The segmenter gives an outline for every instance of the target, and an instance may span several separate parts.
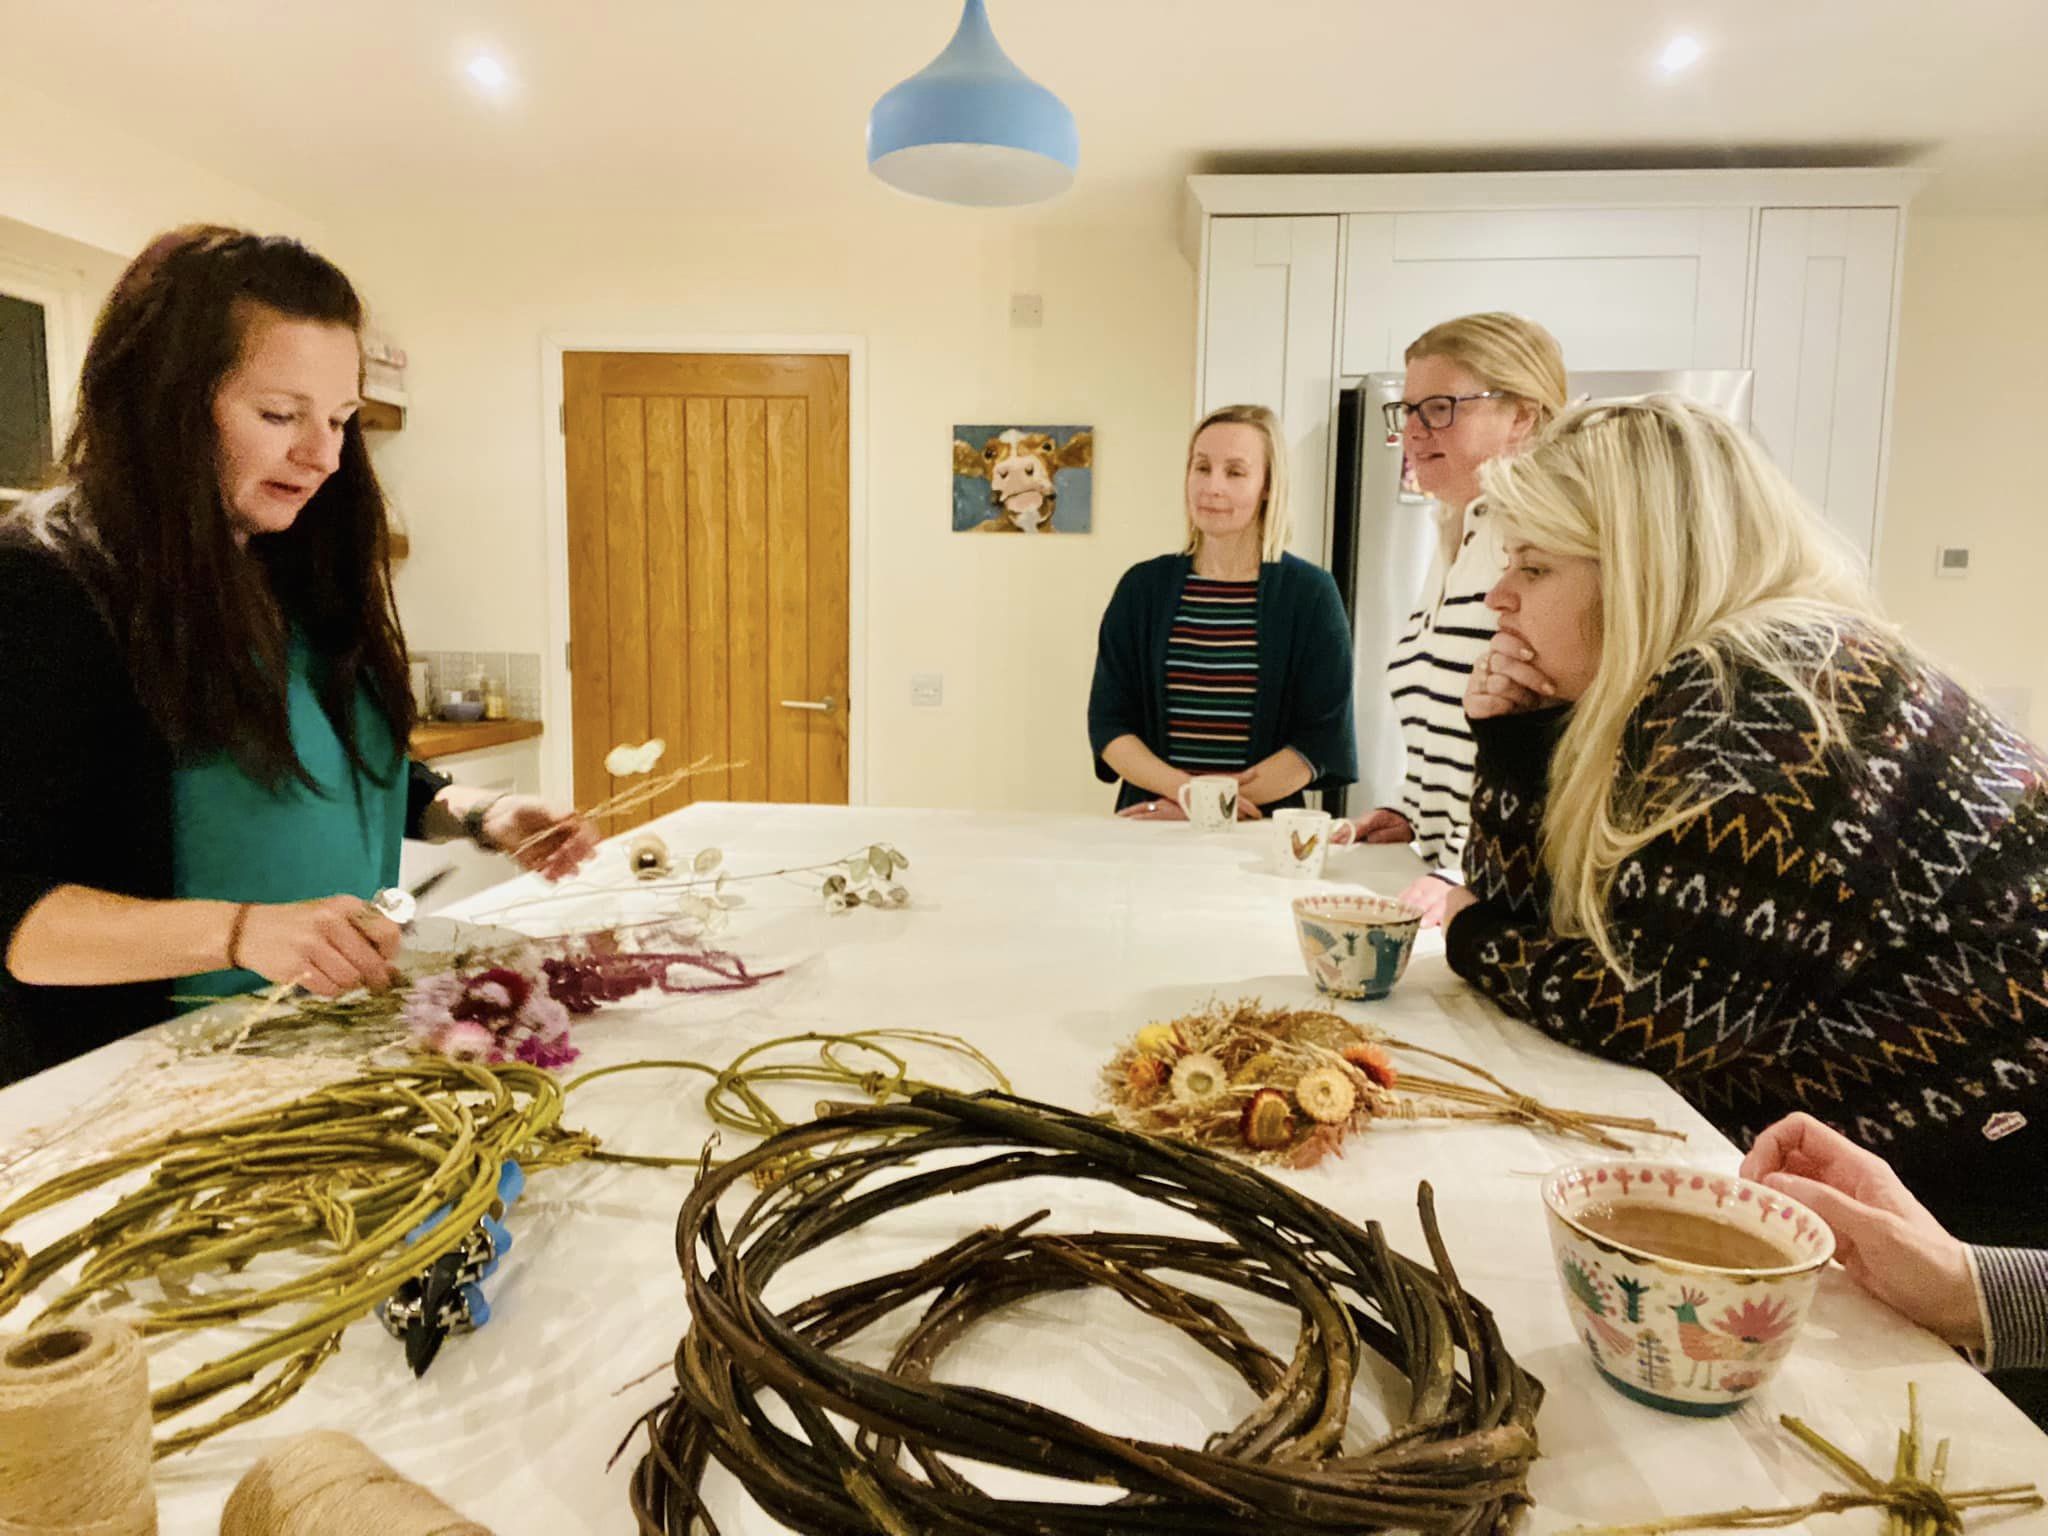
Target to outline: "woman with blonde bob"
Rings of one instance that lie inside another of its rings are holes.
[[[1510,566],[1488,597],[1500,627],[1465,696],[1479,750],[1464,890],[1453,892],[1445,936],[1451,966],[1517,1016],[1586,1051],[1656,1070],[1743,1145],[1784,1114],[1805,1110],[1888,1160],[1936,1219],[1966,1242],[2048,1244],[2048,1205],[2037,1188],[2048,1146],[2048,770],[2038,750],[1900,639],[1818,517],[1745,434],[1710,410],[1666,395],[1572,409],[1522,455],[1487,465],[1481,480],[1506,537]]]
[[[1303,790],[1352,783],[1357,773],[1349,629],[1330,573],[1285,551],[1290,530],[1284,445],[1274,413],[1261,405],[1235,405],[1209,412],[1190,437],[1184,480],[1185,544],[1181,551],[1140,562],[1121,578],[1101,623],[1087,722],[1098,778],[1121,783],[1116,810],[1127,817],[1180,819],[1179,789],[1197,775],[1229,774],[1240,780],[1239,817],[1302,803]]]
[[[1480,471],[1490,460],[1515,454],[1565,407],[1567,383],[1562,351],[1549,330],[1517,314],[1490,312],[1465,315],[1430,327],[1406,348],[1403,398],[1384,407],[1389,431],[1399,433],[1417,487],[1430,497],[1440,536],[1430,575],[1390,657],[1386,680],[1399,718],[1406,763],[1397,805],[1376,807],[1352,825],[1357,839],[1368,842],[1409,842],[1433,870],[1402,893],[1433,922],[1443,910],[1467,832],[1474,746],[1461,701],[1472,667],[1492,641],[1495,623],[1483,600],[1505,566],[1496,523],[1480,494]]]

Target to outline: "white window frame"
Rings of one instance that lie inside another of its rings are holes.
[[[86,308],[83,274],[0,252],[0,293],[39,305],[44,312],[46,361],[54,449],[60,448],[70,428],[86,332]],[[30,488],[0,486],[0,506],[30,495]]]

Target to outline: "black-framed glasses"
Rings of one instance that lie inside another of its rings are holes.
[[[1384,403],[1382,410],[1389,432],[1396,434],[1403,432],[1411,415],[1417,415],[1429,431],[1443,431],[1454,423],[1459,405],[1475,400],[1511,398],[1506,391],[1489,390],[1467,395],[1434,395],[1415,402],[1400,401]]]

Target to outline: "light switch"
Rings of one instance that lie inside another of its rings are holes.
[[[1040,328],[1043,322],[1043,302],[1041,296],[1036,294],[1014,294],[1011,300],[1011,321],[1014,328]]]
[[[911,700],[913,707],[928,708],[942,707],[943,701],[943,675],[935,673],[921,673],[911,675]]]
[[[1938,577],[1959,579],[1968,576],[1971,554],[1969,548],[1958,546],[1940,546],[1937,552],[1937,568],[1936,573]]]

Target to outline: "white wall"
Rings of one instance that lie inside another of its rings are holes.
[[[1879,565],[1879,592],[1889,612],[1933,655],[2016,717],[2038,741],[2048,736],[2048,495],[2044,495],[2040,441],[2048,415],[2048,214],[1975,215],[1915,213],[1909,216],[1890,476]],[[1961,580],[1935,577],[1936,548],[1957,543],[1971,548],[1971,572]]]
[[[301,211],[77,111],[61,101],[10,81],[6,91],[6,130],[0,133],[0,216],[102,250],[133,256],[153,234],[183,223],[213,221],[295,235],[325,248],[329,231]],[[347,253],[329,250],[340,260]]]
[[[540,423],[539,341],[544,334],[859,334],[868,340],[867,457],[868,548],[867,651],[867,799],[877,803],[1103,811],[1111,793],[1092,779],[1084,716],[1098,618],[1115,580],[1133,561],[1175,546],[1181,531],[1181,459],[1192,407],[1194,275],[1175,247],[1165,190],[1122,225],[1071,227],[1050,216],[930,208],[890,196],[859,223],[760,225],[653,212],[588,229],[536,221],[418,227],[366,252],[353,269],[381,324],[410,354],[408,425],[375,451],[414,550],[398,581],[408,641],[418,649],[544,650],[548,590],[543,532],[543,455],[561,452],[560,436]],[[950,532],[950,437],[954,423],[1003,419],[1089,423],[1097,429],[1093,534],[1035,540],[975,538]],[[1043,329],[1012,330],[1008,310],[1013,291],[1043,295]],[[944,706],[913,710],[908,691],[913,671],[944,674]]]

